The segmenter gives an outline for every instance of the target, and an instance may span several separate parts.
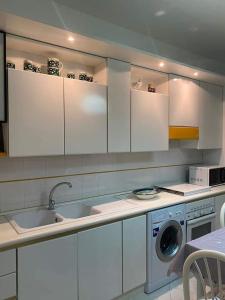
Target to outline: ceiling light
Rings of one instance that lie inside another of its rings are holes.
[[[68,37],[68,41],[73,42],[74,41],[74,37],[70,36]]]
[[[194,72],[194,76],[198,76],[198,72]]]
[[[179,79],[175,78],[172,80],[176,81]]]
[[[192,32],[198,32],[199,30],[199,28],[197,26],[193,26],[188,29]]]
[[[165,63],[164,65],[164,62],[160,62],[159,65],[160,67],[164,67]]]
[[[156,12],[155,15],[156,17],[160,17],[166,14],[167,13],[163,10],[160,10]]]

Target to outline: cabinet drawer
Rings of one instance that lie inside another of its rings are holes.
[[[16,250],[14,249],[6,251],[3,252],[0,252],[0,276],[2,276],[11,273],[16,272]]]
[[[11,298],[16,296],[16,273],[14,273],[0,277],[0,300],[3,300]]]

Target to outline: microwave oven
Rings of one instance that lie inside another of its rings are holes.
[[[189,183],[199,185],[210,186],[214,186],[218,185],[225,184],[225,166],[217,165],[213,165],[215,166],[190,166],[189,169]]]

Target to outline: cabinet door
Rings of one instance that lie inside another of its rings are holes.
[[[146,279],[146,215],[124,220],[123,223],[123,291],[124,293],[135,288],[136,287],[141,285],[145,283]]]
[[[168,96],[160,94],[145,92],[137,90],[132,90],[131,93],[131,152],[146,151],[153,151],[168,150]]]
[[[0,300],[6,300],[6,299],[10,300],[14,300],[18,299],[16,297],[17,292],[16,291],[16,273],[13,273],[3,276],[0,277]]]
[[[65,153],[68,154],[103,153],[107,152],[107,90],[105,86],[78,80],[64,79],[65,112]]]
[[[35,73],[27,71],[11,70],[8,70],[8,95],[9,117],[9,156],[31,156],[54,155],[60,155],[64,154],[64,118],[63,95],[63,79],[58,77]]]
[[[199,92],[200,94],[199,82],[191,79],[171,74],[169,76],[169,93],[170,97],[169,118],[169,126],[186,126],[199,127]]]
[[[220,212],[222,207],[225,202],[225,195],[221,195],[216,197],[215,198],[216,214],[217,214],[216,221],[216,229],[217,229],[221,228],[220,223]]]
[[[200,125],[199,123],[200,133],[198,149],[214,149],[222,147],[222,132],[223,112],[222,91],[222,87],[207,83],[203,82],[200,82],[200,110],[199,119]]]
[[[122,294],[122,222],[112,223],[101,227],[78,233],[78,257],[79,265],[78,273],[79,279],[79,300],[111,300]]]
[[[15,272],[16,272],[16,250],[14,249],[10,250],[8,250],[6,251],[0,252],[0,276],[1,276]]]
[[[47,241],[24,247],[18,249],[18,299],[23,300],[38,300],[42,299],[55,300],[74,300],[78,299],[77,290],[77,235],[72,235],[68,237],[64,237]]]
[[[108,59],[108,152],[130,152],[130,81],[131,83],[130,74],[130,64],[112,59]]]

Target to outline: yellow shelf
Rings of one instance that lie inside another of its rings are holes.
[[[169,129],[169,139],[174,140],[198,140],[199,138],[199,128],[197,127],[188,127],[174,126],[170,126]]]

